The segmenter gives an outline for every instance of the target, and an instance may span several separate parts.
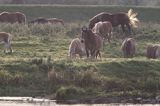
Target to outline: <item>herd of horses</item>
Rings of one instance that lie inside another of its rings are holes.
[[[69,55],[72,59],[73,58],[76,56],[77,53],[80,57],[81,59],[82,55],[82,54],[87,56],[87,58],[91,57],[92,58],[96,58],[99,56],[101,59],[101,51],[104,45],[106,39],[108,39],[109,44],[111,42],[113,27],[119,26],[120,25],[122,29],[122,30],[125,34],[127,32],[125,28],[127,27],[128,31],[129,34],[134,33],[132,28],[134,27],[138,27],[139,21],[136,16],[137,16],[137,13],[133,12],[133,10],[131,9],[127,12],[129,13],[122,13],[124,12],[113,14],[105,12],[100,13],[95,16],[89,20],[89,24],[88,27],[86,27],[84,26],[81,30],[81,35],[80,39],[78,38],[73,39],[70,44],[69,49]],[[125,58],[129,58],[134,56],[135,54],[136,47],[135,40],[134,38],[125,38],[123,42],[122,41],[121,49]],[[158,44],[154,45],[148,45],[147,50],[146,56],[149,58],[156,58],[160,57],[160,45],[156,45]]]
[[[77,53],[82,59],[82,56],[87,56],[87,58],[91,57],[92,58],[96,58],[99,56],[101,59],[101,52],[105,43],[107,38],[109,43],[111,43],[113,28],[120,25],[124,33],[128,32],[130,35],[133,31],[132,27],[138,27],[139,20],[137,18],[137,13],[133,12],[132,8],[127,13],[121,12],[113,14],[105,12],[102,12],[96,15],[92,18],[89,20],[89,24],[88,27],[85,26],[81,28],[81,36],[80,38],[76,38],[72,40],[69,46],[69,57],[72,58],[76,58]],[[13,24],[14,23],[25,24],[26,22],[26,17],[24,13],[18,12],[3,12],[1,13],[0,14],[0,22],[9,23]],[[126,38],[123,42],[121,46],[121,48],[123,52],[124,57],[133,57],[135,54],[135,42],[134,38]],[[54,18],[46,18],[40,17],[38,18],[28,22],[28,24],[35,24],[35,23],[39,24],[52,23],[50,24],[59,23],[63,25],[64,25],[64,21],[62,19]],[[9,33],[4,32],[0,32],[0,41],[4,41],[4,51],[6,54],[9,50],[9,52],[12,53],[11,43],[11,39],[12,35]],[[147,48],[147,57],[150,58],[156,58],[160,57],[160,45],[149,45]],[[126,31],[125,27],[127,27],[128,31]]]
[[[96,58],[99,56],[101,59],[101,52],[100,52],[102,49],[106,40],[107,39],[109,43],[111,42],[113,27],[120,25],[121,25],[123,32],[126,32],[125,27],[129,28],[128,29],[128,32],[131,33],[132,29],[132,27],[137,27],[137,25],[139,21],[136,16],[137,14],[136,12],[135,14],[131,8],[128,12],[129,13],[118,13],[114,14],[103,12],[98,14],[89,20],[89,24],[88,27],[86,27],[84,26],[81,30],[81,38],[79,39],[77,38],[72,41],[69,47],[69,55],[72,59],[73,56],[74,58],[76,54],[79,54],[80,57],[82,57],[82,54],[86,54],[87,58],[91,57],[92,58]],[[135,42],[133,38],[126,38],[123,42],[121,47],[124,55],[124,57],[133,57],[135,53]],[[84,45],[80,44],[83,43],[84,43]],[[84,50],[85,47],[85,52]],[[83,52],[85,53],[82,53]]]

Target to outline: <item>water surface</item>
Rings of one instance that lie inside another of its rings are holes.
[[[75,104],[71,105],[65,104],[56,104],[54,100],[45,99],[41,99],[29,97],[0,97],[0,106],[160,106],[160,104],[114,104],[116,103],[112,104]]]

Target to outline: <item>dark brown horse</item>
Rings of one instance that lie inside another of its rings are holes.
[[[87,59],[90,55],[92,59],[93,58],[97,58],[98,55],[101,57],[100,51],[103,45],[103,38],[100,36],[92,32],[92,30],[88,28],[82,28],[81,42],[85,44],[85,51],[86,49]]]
[[[1,13],[0,14],[0,22],[11,23],[12,24],[17,22],[18,23],[25,23],[26,22],[26,18],[25,14],[24,14],[20,12],[3,12]]]
[[[48,20],[47,19],[42,17],[38,17],[38,18],[33,20],[28,23],[31,24],[35,24],[35,23],[39,24],[43,24],[48,23]]]
[[[113,27],[115,27],[119,25],[121,25],[123,32],[127,32],[125,30],[125,25],[128,29],[128,30],[130,34],[132,30],[131,27],[137,27],[137,25],[139,21],[136,17],[137,15],[137,13],[134,13],[132,9],[131,9],[127,12],[129,13],[124,13],[122,12],[114,14],[112,14],[104,12],[98,14],[89,20],[89,28],[90,28],[92,29],[97,22],[101,21],[104,22],[102,21],[107,21],[111,22]]]

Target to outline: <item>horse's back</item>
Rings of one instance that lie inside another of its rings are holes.
[[[121,24],[124,25],[122,24],[126,24],[130,23],[130,20],[127,14],[122,12],[118,12],[120,13],[116,13],[111,15],[112,18],[111,22],[113,26],[116,26]]]
[[[57,23],[60,22],[63,26],[64,24],[64,20],[62,19],[54,18],[50,18],[47,20],[51,23]]]
[[[107,21],[104,21],[102,24],[102,30],[106,32],[107,32],[107,33],[112,31],[112,26],[111,22]]]
[[[17,14],[18,22],[21,23],[25,23],[26,21],[26,17],[24,13],[20,12],[15,12],[16,16]]]
[[[89,20],[89,28],[93,29],[92,28],[94,27],[95,23],[99,22],[100,21],[109,21],[110,20],[110,16],[111,14],[106,12],[102,12],[98,14]]]
[[[75,55],[76,54],[83,55],[85,51],[85,47],[84,44],[82,44],[80,39],[78,38],[76,38],[72,40],[69,46],[69,56]]]
[[[155,59],[160,57],[160,45],[158,44],[151,44],[147,46],[147,55],[146,53],[147,58],[151,58]]]
[[[32,21],[32,23],[44,24],[49,22],[48,21],[46,18],[42,17],[38,17],[38,18]]]
[[[131,56],[132,57],[135,53],[135,40],[132,38],[126,38],[123,42],[121,47],[122,47],[123,52],[125,57],[130,57]]]
[[[0,13],[0,22],[8,22],[8,18],[9,12],[3,11],[5,12]]]

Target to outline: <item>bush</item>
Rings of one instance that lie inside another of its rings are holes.
[[[56,99],[59,100],[73,99],[74,97],[74,99],[79,98],[80,98],[85,95],[85,90],[81,88],[73,86],[68,86],[70,87],[61,87],[61,88],[57,90],[56,95]]]

